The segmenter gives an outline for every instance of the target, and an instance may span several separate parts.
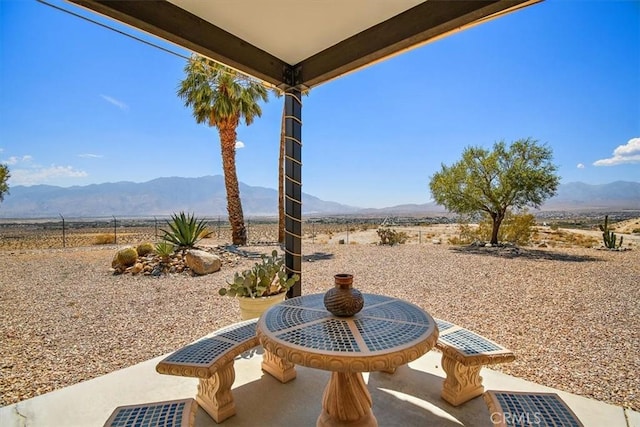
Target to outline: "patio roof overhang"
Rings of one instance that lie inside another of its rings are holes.
[[[208,0],[67,0],[70,2],[119,21],[232,67],[281,88],[292,86],[311,88],[327,81],[394,55],[540,1],[536,0],[324,0],[238,0],[230,1]]]
[[[154,35],[257,78],[285,92],[285,262],[288,274],[298,273],[302,276],[302,176],[301,95],[303,91],[363,67],[453,33],[541,1],[536,0],[273,0],[66,0],[72,3]],[[288,293],[289,297],[301,295],[301,279]]]

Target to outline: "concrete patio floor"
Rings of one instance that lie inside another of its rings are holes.
[[[162,375],[155,372],[155,366],[164,356],[84,382],[11,405],[0,408],[0,427],[26,426],[79,427],[102,426],[117,406],[193,397],[197,388],[198,379]],[[451,406],[440,398],[440,391],[445,374],[440,365],[440,353],[431,351],[418,360],[400,368],[392,375],[377,372],[364,375],[373,400],[373,410],[380,426],[491,426],[490,413],[481,396],[457,408]],[[297,366],[297,378],[284,385],[261,371],[262,348],[258,347],[235,361],[236,378],[233,388],[237,414],[221,424],[229,427],[314,426],[321,409],[321,397],[329,376],[328,372]],[[640,413],[605,403],[560,391],[484,368],[482,372],[485,389],[519,391],[557,392],[586,426],[601,427],[640,427]],[[218,425],[199,407],[195,425],[202,427]]]

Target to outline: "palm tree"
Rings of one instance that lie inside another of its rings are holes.
[[[235,160],[237,127],[243,118],[246,125],[250,125],[256,117],[260,117],[262,113],[258,100],[268,101],[267,89],[260,83],[229,68],[198,55],[193,55],[185,67],[186,78],[180,82],[177,93],[185,102],[185,106],[191,107],[197,123],[205,123],[218,129],[220,140],[225,185],[227,197],[227,208],[232,231],[232,243],[238,245],[245,245],[247,239],[240,196]]]

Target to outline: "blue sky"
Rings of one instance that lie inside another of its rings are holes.
[[[617,180],[640,181],[640,2],[636,1],[548,1],[453,35],[314,88],[303,102],[303,191],[323,199],[360,207],[381,207],[429,201],[428,179],[444,164],[456,163],[467,146],[491,147],[496,141],[531,137],[551,146],[563,182],[609,183]],[[122,181],[142,182],[165,176],[197,177],[222,173],[217,130],[197,124],[176,94],[186,60],[32,0],[0,0],[0,162],[8,164],[12,175],[9,186],[43,184],[66,186]],[[238,178],[246,184],[277,188],[277,152],[282,100],[272,97],[255,123],[237,130],[244,147],[237,149]],[[185,55],[190,53],[57,0],[49,1]]]

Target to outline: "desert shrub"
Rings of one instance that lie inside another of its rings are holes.
[[[460,245],[469,244],[464,241],[458,236],[452,236],[448,238],[448,243],[452,245]]]
[[[392,246],[396,244],[402,244],[406,243],[408,237],[405,232],[399,232],[393,229],[385,227],[377,229],[377,233],[380,238],[380,245],[388,245]]]
[[[531,239],[535,232],[535,228],[536,224],[534,215],[524,211],[525,212],[515,214],[510,212],[507,213],[506,217],[501,226],[502,238],[505,241],[520,245],[526,245],[530,243]]]
[[[466,245],[470,244],[475,241],[481,240],[481,234],[479,228],[473,227],[467,222],[469,220],[462,218],[458,225],[458,236],[449,237],[448,242],[453,245]]]
[[[153,244],[148,242],[146,242],[139,244],[136,248],[136,250],[139,256],[145,256],[150,253],[154,252],[154,248]]]
[[[534,233],[536,224],[534,215],[525,211],[521,213],[514,213],[508,210],[498,232],[498,242],[507,242],[520,245],[524,245],[529,244]],[[485,215],[478,225],[478,229],[472,234],[475,240],[490,240],[492,229],[492,220],[489,215]]]
[[[94,243],[95,245],[99,245],[114,244],[115,242],[115,238],[113,234],[105,233],[97,235],[96,235],[94,239]]]
[[[180,247],[194,247],[196,243],[200,240],[203,233],[207,228],[204,218],[199,220],[192,214],[185,214],[183,211],[178,214],[173,214],[171,217],[171,221],[167,221],[170,230],[162,230],[164,234],[163,239]]]
[[[633,234],[640,234],[640,228],[634,228],[632,231]]]
[[[556,231],[560,228],[559,227],[558,223],[553,223],[550,225],[550,229],[554,231]]]

